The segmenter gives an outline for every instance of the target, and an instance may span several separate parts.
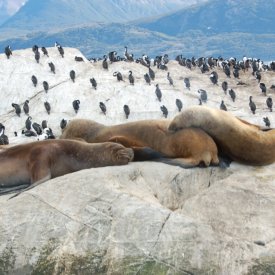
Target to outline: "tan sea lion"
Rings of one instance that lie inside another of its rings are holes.
[[[53,178],[84,169],[107,166],[118,165],[125,165],[133,159],[134,155],[133,150],[112,142],[94,144],[73,140],[47,140],[17,145],[6,149],[0,152],[0,161],[1,165],[0,174],[0,193],[6,193],[13,189],[17,189],[21,186],[25,187],[29,185],[34,186]]]
[[[275,130],[262,131],[259,126],[250,123],[236,117],[230,113],[225,111],[204,106],[194,106],[185,110],[173,119],[169,126],[169,130],[176,131],[191,127],[198,127],[208,133],[216,142],[220,150],[236,161],[246,164],[253,165],[265,165],[273,163],[275,160]]]
[[[166,157],[175,159],[181,164],[180,166],[187,168],[197,166],[201,164],[206,166],[219,164],[217,147],[212,138],[203,131],[199,129],[188,129],[174,133],[168,130],[168,128],[170,121],[166,120],[145,120],[132,122],[111,126],[106,126],[91,120],[83,119],[77,119],[70,121],[64,130],[60,138],[63,139],[82,139],[88,142],[93,143],[109,141],[117,142],[122,144],[126,147],[137,148],[148,147],[166,156]],[[172,161],[164,161],[163,162],[174,165]]]

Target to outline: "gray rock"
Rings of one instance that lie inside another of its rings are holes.
[[[132,163],[126,166],[100,168],[85,170],[51,180],[10,200],[8,195],[0,197],[0,274],[272,274],[275,268],[275,200],[274,165],[259,168],[247,167],[233,163],[229,169],[211,168],[180,169],[159,163],[150,162],[145,165],[141,163]]]

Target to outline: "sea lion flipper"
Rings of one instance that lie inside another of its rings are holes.
[[[134,161],[143,161],[157,159],[165,158],[166,156],[163,154],[148,147],[132,147],[132,148],[134,151]]]
[[[24,189],[30,185],[24,184],[22,185],[17,186],[9,187],[0,188],[0,196],[5,195],[16,192],[16,191]]]
[[[9,198],[8,200],[12,199],[12,198],[16,197],[22,193],[31,189],[44,182],[50,179],[51,177],[52,176],[48,175],[47,176],[36,182],[30,185],[26,188],[20,191],[14,195]]]
[[[16,197],[22,193],[29,190],[46,181],[50,179],[51,177],[51,173],[49,167],[49,165],[46,165],[45,162],[47,162],[47,157],[44,161],[40,160],[37,160],[35,164],[31,167],[30,171],[31,177],[31,185],[30,185],[26,188],[12,196],[9,199]]]
[[[151,161],[158,162],[159,162],[174,166],[177,166],[186,169],[197,167],[198,167],[200,163],[199,164],[197,160],[190,158],[178,158],[174,159],[168,158],[157,158],[159,159],[154,159]]]

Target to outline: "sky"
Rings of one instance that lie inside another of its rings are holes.
[[[22,5],[27,1],[25,0],[0,0],[0,10],[5,11],[6,11],[8,15],[11,15],[15,13],[21,6]]]

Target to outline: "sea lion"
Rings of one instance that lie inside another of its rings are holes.
[[[201,164],[205,166],[214,165],[218,165],[219,161],[217,147],[212,138],[203,131],[199,129],[188,129],[174,133],[168,130],[168,127],[171,121],[165,120],[145,120],[127,123],[111,126],[107,126],[88,119],[75,119],[70,121],[64,130],[60,138],[63,139],[81,139],[91,143],[111,141],[120,143],[126,147],[137,148],[149,147],[153,150],[162,154],[168,158],[177,159],[181,167],[188,168],[197,166]],[[178,165],[171,161],[169,162],[162,159],[163,162],[174,165]]]
[[[111,142],[92,144],[75,140],[44,140],[46,141],[31,142],[14,146],[0,150],[0,161],[1,165],[0,176],[0,193],[6,193],[21,186],[25,187],[28,186],[33,187],[50,179],[57,177],[84,169],[107,166],[118,165],[125,165],[133,159],[134,153],[131,148],[126,148],[120,144]]]
[[[210,135],[216,142],[220,150],[234,160],[245,164],[254,165],[267,165],[273,163],[275,160],[275,130],[263,131],[261,130],[260,126],[255,125],[236,117],[230,113],[225,111],[204,106],[194,106],[185,110],[173,119],[169,126],[169,130],[176,131],[191,127],[198,127]]]

